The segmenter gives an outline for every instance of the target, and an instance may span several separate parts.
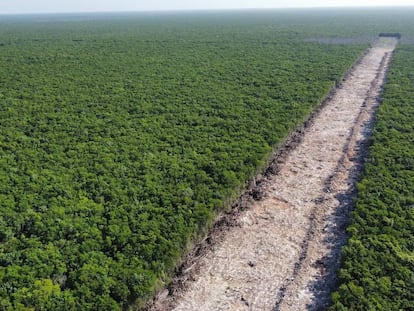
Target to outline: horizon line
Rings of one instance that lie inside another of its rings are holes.
[[[128,13],[157,13],[202,12],[211,12],[234,11],[247,11],[252,10],[256,11],[271,10],[275,11],[278,10],[298,10],[321,9],[372,9],[374,10],[388,8],[386,9],[395,8],[410,8],[414,9],[414,4],[412,5],[391,5],[371,6],[367,5],[363,6],[296,6],[276,7],[260,8],[262,7],[242,8],[197,8],[164,9],[130,10],[113,10],[91,11],[53,11],[31,12],[0,12],[0,16],[9,16],[32,15],[74,14],[98,14],[113,13],[117,14]]]

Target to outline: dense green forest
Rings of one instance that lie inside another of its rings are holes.
[[[396,51],[384,90],[382,103],[379,109],[373,135],[373,141],[363,177],[359,183],[356,207],[352,214],[353,223],[348,229],[351,237],[343,252],[345,258],[340,274],[341,287],[333,295],[333,305],[330,310],[414,310],[414,45],[402,45]]]
[[[193,239],[210,225],[217,211],[225,207],[255,173],[262,168],[271,152],[318,104],[364,50],[379,31],[399,32],[411,20],[412,12],[401,11],[397,22],[387,27],[390,17],[385,10],[372,15],[367,12],[297,11],[259,11],[252,12],[86,15],[0,16],[0,310],[118,310],[150,296],[155,288],[167,281],[179,257]]]

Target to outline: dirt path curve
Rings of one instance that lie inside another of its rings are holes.
[[[371,48],[354,68],[315,118],[312,125],[306,130],[299,145],[290,152],[278,172],[261,185],[264,196],[262,200],[254,202],[251,207],[240,214],[235,225],[227,230],[222,240],[197,260],[197,273],[193,274],[184,291],[175,293],[172,297],[161,294],[153,310],[238,310],[317,310],[323,308],[329,301],[330,292],[335,283],[335,276],[339,266],[340,248],[346,240],[345,229],[353,190],[363,153],[363,143],[369,131],[369,126],[389,61],[396,43],[395,39],[382,39]]]

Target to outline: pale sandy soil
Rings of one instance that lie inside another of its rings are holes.
[[[233,224],[219,234],[219,241],[207,250],[195,255],[177,281],[185,284],[177,289],[160,293],[150,310],[175,310],[179,311],[200,310],[321,310],[328,304],[331,290],[335,285],[340,259],[340,248],[346,241],[345,228],[348,222],[348,212],[352,205],[352,196],[356,179],[366,150],[366,140],[385,74],[396,41],[392,39],[382,39],[365,54],[315,117],[311,126],[304,132],[301,142],[287,154],[277,173],[269,177],[259,186],[263,197],[261,201],[253,201],[246,210],[238,212]]]

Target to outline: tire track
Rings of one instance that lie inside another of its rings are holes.
[[[349,139],[345,146],[343,154],[334,173],[327,179],[324,191],[326,194],[315,199],[315,205],[310,218],[310,227],[306,235],[299,258],[295,265],[292,276],[285,280],[285,284],[280,288],[275,305],[271,311],[279,311],[284,309],[291,310],[296,305],[292,301],[286,306],[286,300],[292,300],[296,298],[294,292],[299,290],[299,287],[309,286],[309,284],[301,284],[301,286],[297,286],[298,279],[304,265],[311,266],[316,264],[316,266],[322,266],[326,269],[328,258],[312,258],[309,255],[309,244],[317,242],[314,238],[316,233],[324,230],[325,223],[325,219],[329,214],[333,214],[332,208],[332,204],[322,204],[326,202],[330,202],[343,191],[349,197],[346,203],[346,209],[338,207],[343,212],[336,220],[336,224],[342,223],[342,232],[336,234],[336,241],[330,241],[335,247],[331,252],[331,258],[334,252],[334,257],[339,258],[342,245],[344,245],[344,239],[340,240],[340,238],[346,235],[345,229],[348,223],[348,215],[352,202],[350,199],[353,195],[355,191],[355,183],[366,153],[366,148],[360,148],[366,141],[370,134],[370,130],[374,113],[379,103],[379,96],[392,53],[386,52],[381,61],[377,73],[368,90],[360,111],[354,125],[351,130]],[[315,301],[307,306],[308,309],[319,310],[327,307],[329,303],[329,296],[330,291],[335,285],[336,278],[332,278],[324,281],[325,293],[324,297],[320,297]],[[329,266],[331,275],[336,273],[339,268],[339,260],[337,263],[330,261]],[[347,188],[341,187],[337,186],[347,184]],[[308,273],[307,278],[311,279],[313,277]],[[351,170],[359,166],[359,169]],[[302,274],[301,279],[305,278]],[[297,305],[295,309],[299,309]]]

